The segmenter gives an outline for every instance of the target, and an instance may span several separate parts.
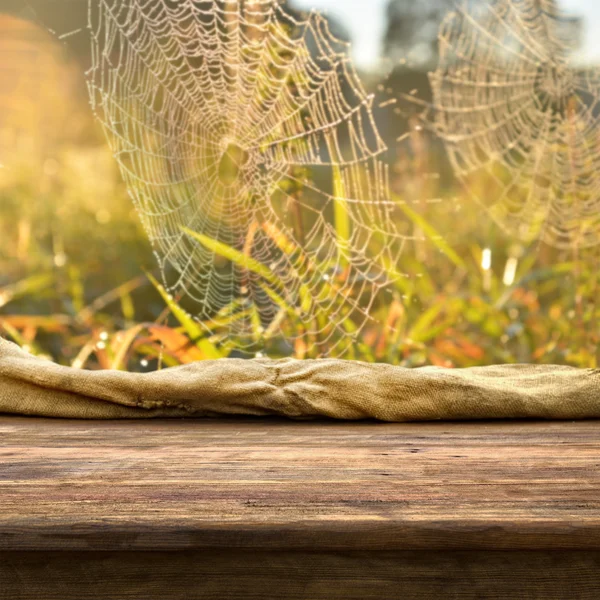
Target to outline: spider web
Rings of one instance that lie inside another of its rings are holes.
[[[560,12],[553,0],[497,0],[486,2],[471,1],[462,4],[444,20],[439,33],[440,55],[438,68],[431,76],[433,92],[434,128],[445,142],[455,173],[466,186],[490,211],[495,220],[507,230],[526,239],[538,236],[547,243],[560,247],[584,247],[598,244],[600,237],[600,139],[598,127],[600,114],[599,70],[576,65],[574,58],[580,33],[575,23]]]
[[[249,349],[279,334],[288,339],[297,335],[322,348],[321,354],[344,353],[367,322],[378,292],[390,282],[404,238],[395,229],[387,166],[379,158],[386,149],[372,117],[372,98],[365,91],[348,56],[347,45],[331,36],[325,18],[314,12],[304,19],[296,18],[274,0],[232,1],[160,0],[103,0],[89,4],[93,62],[88,77],[92,106],[102,124],[159,261],[166,288],[175,296],[192,302],[194,315],[211,331],[217,330]],[[297,327],[286,328],[291,318]]]

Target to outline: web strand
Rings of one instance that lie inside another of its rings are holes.
[[[234,1],[161,0],[103,0],[89,5],[93,61],[88,77],[93,109],[102,124],[154,249],[168,290],[191,301],[199,321],[210,331],[221,330],[243,347],[252,348],[266,336],[293,337],[295,332],[323,348],[323,353],[342,355],[366,323],[378,292],[390,283],[390,272],[394,272],[403,239],[395,227],[395,206],[390,197],[388,168],[380,159],[386,149],[372,116],[372,97],[366,93],[349,58],[347,46],[330,35],[326,20],[316,12],[302,20],[291,15],[274,0]],[[290,319],[301,326],[285,329],[278,325]]]
[[[435,130],[445,142],[454,171],[467,188],[487,207],[496,221],[508,231],[526,240],[538,236],[545,242],[562,248],[594,246],[600,242],[600,138],[597,133],[600,115],[599,70],[574,64],[579,32],[573,21],[562,15],[553,0],[497,0],[483,2],[463,1],[444,21],[439,34],[440,56],[438,69],[431,76]]]

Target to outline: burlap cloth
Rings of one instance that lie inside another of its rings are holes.
[[[28,354],[15,345],[0,338],[0,413],[53,417],[98,419],[172,417],[212,417],[222,415],[278,415],[296,419],[324,417],[349,420],[372,419],[395,422],[452,419],[530,418],[571,419],[600,417],[600,371],[557,366],[511,365],[451,370],[433,367],[410,369],[383,364],[371,364],[331,359],[319,360],[249,360],[227,359],[206,361],[146,374],[139,374],[116,371],[86,371],[60,366]]]

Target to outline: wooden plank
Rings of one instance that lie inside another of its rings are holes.
[[[0,417],[0,551],[98,551],[234,549],[391,552],[413,549],[600,549],[600,422],[523,422],[406,424],[313,422],[303,423],[263,419],[90,422]]]
[[[432,552],[428,551],[381,553],[375,552],[329,553],[204,550],[191,552],[49,553],[28,553],[0,554],[0,598],[14,600],[348,600],[421,600],[435,598],[447,600],[479,600],[483,599],[598,600],[600,587],[600,551],[489,551]]]

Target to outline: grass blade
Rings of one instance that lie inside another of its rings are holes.
[[[458,267],[465,270],[468,268],[465,263],[460,257],[449,245],[434,227],[423,217],[404,203],[398,202],[398,206],[405,214],[418,228],[422,230],[426,237],[454,263]]]
[[[152,284],[157,290],[172,313],[182,326],[185,332],[196,346],[201,350],[207,359],[217,359],[223,357],[222,353],[206,337],[206,331],[181,307],[177,304],[164,288],[149,272],[147,275]]]

